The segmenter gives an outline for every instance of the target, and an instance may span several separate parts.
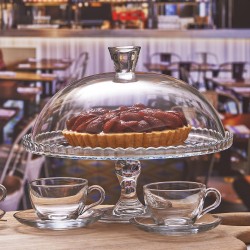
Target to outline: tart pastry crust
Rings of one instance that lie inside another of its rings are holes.
[[[63,130],[63,134],[66,139],[71,146],[91,147],[93,148],[98,147],[105,148],[107,147],[116,148],[120,147],[125,148],[131,147],[135,148],[142,147],[146,148],[151,147],[172,146],[181,145],[186,140],[191,129],[190,125],[177,128],[178,129],[168,130],[136,133],[137,132],[127,133],[100,133],[98,134],[82,133],[69,130]]]

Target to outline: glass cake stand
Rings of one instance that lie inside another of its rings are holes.
[[[106,160],[115,160],[115,170],[121,189],[120,199],[114,207],[106,209],[100,221],[111,222],[128,222],[131,218],[145,214],[145,206],[138,200],[136,190],[137,180],[141,172],[141,167],[140,160],[159,159],[177,158],[201,155],[217,152],[227,149],[232,145],[233,135],[228,132],[225,133],[225,137],[223,137],[213,131],[210,131],[206,129],[192,129],[186,142],[180,146],[176,146],[153,148],[115,148],[90,148],[73,147],[68,144],[60,131],[43,134],[40,135],[39,142],[33,142],[31,134],[25,135],[23,139],[23,144],[26,149],[32,153],[42,155],[54,157],[77,159]]]
[[[196,89],[181,81],[169,76],[152,73],[136,73],[135,68],[138,58],[140,47],[133,46],[115,47],[109,48],[117,72],[101,74],[83,78],[68,85],[53,96],[40,113],[33,128],[32,133],[24,136],[23,143],[25,149],[35,154],[63,158],[97,160],[115,160],[115,172],[121,187],[120,199],[115,206],[106,210],[101,220],[107,222],[129,222],[130,219],[145,214],[145,208],[137,197],[136,189],[138,177],[141,171],[140,160],[177,158],[195,156],[213,153],[227,149],[232,145],[233,135],[225,130],[216,111],[212,106]],[[66,127],[66,121],[73,115],[77,115],[84,111],[94,108],[107,108],[111,110],[123,106],[131,106],[138,103],[142,104],[147,107],[159,109],[165,111],[181,111],[192,128],[185,142],[177,146],[125,148],[97,147],[85,147],[69,145],[62,132]]]

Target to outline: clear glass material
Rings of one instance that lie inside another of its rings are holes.
[[[0,197],[0,201],[4,200],[6,198],[7,192],[6,188],[2,185],[0,183],[0,188],[1,192]]]
[[[0,219],[5,215],[5,211],[4,211],[0,209]]]
[[[88,180],[80,178],[60,177],[53,177],[51,178],[45,178],[39,179],[32,181],[29,185],[29,192],[32,205],[38,217],[43,220],[51,220],[62,221],[76,219],[81,215],[91,208],[100,204],[104,201],[105,196],[105,192],[102,187],[98,186],[99,185],[88,186]],[[89,205],[86,204],[87,197],[89,193],[94,190],[97,190],[100,194],[100,198],[95,202]]]
[[[206,214],[201,219],[197,220],[194,224],[188,225],[184,225],[180,226],[176,225],[172,226],[162,225],[155,224],[152,218],[144,217],[137,217],[130,219],[130,223],[134,225],[140,229],[144,231],[149,232],[165,235],[176,236],[181,236],[186,235],[195,234],[208,231],[211,230],[216,227],[220,224],[222,219],[216,215]]]
[[[186,83],[170,76],[153,73],[136,72],[135,69],[137,61],[139,57],[140,47],[136,46],[126,46],[124,47],[113,47],[109,48],[110,54],[115,66],[115,72],[95,75],[83,78],[70,84],[55,94],[42,110],[39,115],[34,126],[31,134],[25,136],[23,140],[24,147],[29,151],[38,154],[55,157],[70,158],[102,160],[122,160],[127,161],[126,166],[132,161],[144,159],[152,159],[175,158],[206,154],[221,151],[231,146],[233,137],[230,133],[225,131],[216,111],[208,101],[195,89]],[[161,146],[154,147],[150,145],[146,147],[103,147],[75,146],[69,145],[62,132],[66,127],[66,123],[70,118],[83,112],[95,108],[104,108],[110,110],[114,110],[120,107],[136,105],[134,104],[140,104],[152,109],[159,109],[163,111],[179,111],[184,115],[191,129],[187,139],[179,145]],[[110,209],[108,217],[112,216],[115,222],[117,218],[125,218],[126,222],[131,217],[143,213],[144,209],[141,208],[141,204],[134,198],[128,199],[123,199],[121,194],[119,209],[116,205],[114,212]],[[118,179],[127,177],[126,171],[121,171],[123,175],[118,175]],[[130,171],[130,175],[133,175],[133,171]],[[135,181],[134,186],[136,186],[136,176]]]
[[[101,217],[103,213],[101,210],[90,209],[76,219],[64,220],[43,220],[39,218],[34,210],[25,210],[17,212],[14,214],[14,218],[21,223],[28,226],[41,229],[58,230],[66,230],[79,228],[86,227],[91,224],[99,220]]]
[[[173,226],[193,225],[197,220],[205,214],[219,206],[221,199],[221,194],[217,189],[213,188],[207,188],[204,184],[200,183],[183,181],[169,181],[167,182],[160,182],[147,184],[143,188],[145,204],[150,214],[154,220],[156,224],[160,225]],[[214,203],[205,208],[203,207],[204,205],[205,199],[210,192],[214,194],[216,198]]]
[[[24,137],[24,146],[30,151],[39,154],[50,156],[89,159],[109,159],[113,160],[124,159],[144,159],[173,158],[211,153],[223,150],[231,146],[232,142],[232,135],[225,131],[216,111],[208,101],[194,88],[184,82],[169,76],[160,74],[150,73],[135,72],[135,66],[138,59],[140,47],[127,46],[129,47],[114,47],[110,48],[111,57],[114,61],[116,72],[89,76],[73,82],[53,96],[40,113],[33,129],[32,134]],[[162,147],[115,148],[108,147],[104,148],[100,147],[93,148],[89,147],[70,146],[65,139],[62,132],[66,127],[67,120],[73,116],[94,108],[105,108],[112,110],[122,106],[132,106],[136,104],[142,104],[149,108],[158,109],[165,111],[181,111],[192,129],[185,143],[179,146]]]

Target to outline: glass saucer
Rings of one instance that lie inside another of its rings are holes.
[[[16,219],[22,224],[41,229],[60,230],[65,230],[79,228],[88,226],[88,225],[93,223],[100,219],[103,213],[101,210],[93,209],[94,210],[89,210],[84,213],[84,214],[80,216],[75,220],[60,220],[55,221],[49,220],[41,220],[36,214],[34,210],[26,210],[17,212],[13,215],[15,219]]]
[[[130,223],[134,225],[140,229],[149,232],[158,233],[158,234],[174,236],[179,236],[192,234],[196,234],[202,232],[208,231],[214,228],[220,224],[221,222],[221,218],[217,216],[209,214],[206,214],[198,220],[192,225],[177,225],[173,226],[161,225],[156,225],[151,217],[137,217],[130,219]]]
[[[5,215],[5,211],[4,211],[0,209],[0,219]]]

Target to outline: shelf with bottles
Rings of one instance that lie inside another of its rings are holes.
[[[148,0],[88,0],[84,1],[79,1],[78,3],[74,3],[83,6],[86,4],[91,4],[96,3],[96,4],[100,3],[107,4],[113,4],[117,5],[122,4],[134,4],[135,2],[135,4],[139,3],[137,4],[144,3],[148,3]]]
[[[68,0],[23,0],[23,3],[27,6],[59,6],[64,4],[68,4]]]
[[[112,16],[113,28],[120,28],[125,29],[123,28],[141,29],[145,28],[145,24],[148,16],[148,4],[146,3],[137,3],[133,2],[135,3],[127,3],[116,5],[118,4],[113,4],[111,8],[112,12]]]
[[[181,5],[179,4],[192,5],[198,5],[200,3],[208,3],[212,0],[152,0],[150,1],[157,2],[162,2],[170,4],[174,4]]]
[[[131,4],[136,3],[134,4],[139,3],[146,3],[149,1],[147,0],[100,0],[97,2],[103,3],[118,4],[118,5],[121,4]]]
[[[105,0],[97,1],[92,1],[81,3],[74,5],[74,9],[72,8],[78,20],[78,24],[83,20],[102,20],[110,24],[106,27],[117,29],[140,29],[145,28],[145,24],[148,14],[148,3],[144,1],[112,1],[108,2]]]
[[[177,29],[202,28],[211,28],[214,26],[211,22],[211,0],[183,1],[158,0],[151,0],[152,17],[151,18],[155,20],[154,28],[163,29]]]

